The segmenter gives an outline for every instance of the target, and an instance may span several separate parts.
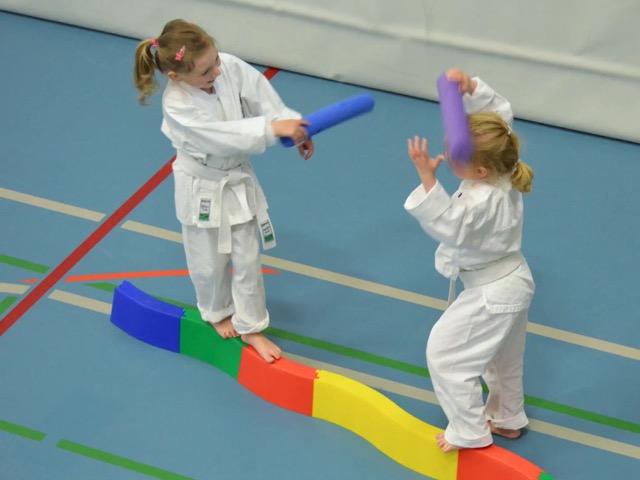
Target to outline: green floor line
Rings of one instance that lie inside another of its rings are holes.
[[[46,434],[32,429],[9,422],[0,419],[0,430],[16,435],[33,440],[38,441],[42,441],[46,436]]]
[[[525,404],[577,418],[619,429],[635,433],[640,434],[640,424],[634,423],[582,409],[550,401],[536,397],[525,395]]]
[[[88,283],[84,285],[97,289],[112,293],[114,292],[117,286],[117,285],[109,283],[106,283],[97,282],[93,283]]]
[[[0,263],[2,263],[16,267],[39,273],[46,273],[50,268],[39,264],[38,264],[20,259],[6,255],[0,254]]]
[[[194,480],[189,477],[187,477],[164,470],[99,450],[66,440],[61,440],[55,447],[86,457],[116,466],[162,480]]]
[[[0,317],[17,299],[17,297],[8,296],[1,301],[0,302]]]
[[[316,339],[302,335],[271,327],[264,330],[268,335],[298,343],[363,361],[374,364],[413,374],[421,377],[430,378],[430,376],[427,368],[388,358],[366,352],[348,347]]]
[[[427,368],[372,354],[358,350],[296,334],[282,330],[270,327],[264,332],[273,336],[356,359],[424,377],[429,378],[430,376]],[[585,410],[531,396],[525,394],[525,404],[581,419],[615,428],[640,434],[640,424],[627,421]],[[488,388],[483,384],[483,392],[488,393]]]
[[[363,361],[416,375],[422,377],[429,378],[429,373],[427,368],[388,358],[351,348],[275,328],[269,327],[265,333],[280,338],[322,350],[327,351]],[[561,414],[618,429],[640,434],[640,424],[635,423],[585,410],[531,396],[525,394],[525,404]],[[175,305],[190,308],[196,308],[195,306],[187,305],[166,299],[162,300]],[[116,285],[111,284],[111,290],[115,290]],[[105,283],[101,288],[106,290]],[[482,389],[487,392],[486,385]]]

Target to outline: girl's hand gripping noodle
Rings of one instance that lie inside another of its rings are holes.
[[[448,156],[451,161],[465,163],[469,163],[474,153],[474,144],[467,117],[463,107],[462,94],[459,89],[459,83],[448,80],[445,73],[444,73],[437,78],[437,86],[440,103],[440,108],[443,126],[446,139],[446,147]]]
[[[314,112],[304,117],[310,124],[306,127],[309,138],[329,128],[339,124],[345,121],[368,112],[372,110],[374,106],[374,100],[372,96],[367,94],[361,94],[330,105]],[[293,140],[288,137],[284,137],[279,140],[286,147],[290,147],[294,146]]]

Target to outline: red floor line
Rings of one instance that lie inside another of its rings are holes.
[[[112,273],[91,274],[72,276],[67,277],[64,281],[65,283],[98,281],[105,280],[116,280],[128,278],[141,278],[158,277],[181,276],[188,276],[188,270],[163,270],[159,271],[122,272]],[[263,267],[262,270],[263,274],[279,274],[279,271]],[[24,280],[20,280],[21,283],[36,283],[38,279],[26,279]]]
[[[264,75],[268,80],[270,80],[280,71],[279,69],[272,67],[270,67],[265,70]]]
[[[106,220],[57,267],[38,284],[17,304],[8,313],[0,322],[0,337],[18,320],[66,274],[98,243],[114,228],[145,198],[161,183],[171,174],[171,165],[176,157],[173,157]]]
[[[165,277],[172,276],[184,276],[188,275],[188,270],[164,270],[160,271],[151,271],[129,272],[108,273],[80,275],[76,276],[70,276],[65,279],[65,282],[81,282],[90,281],[107,280],[131,278]]]
[[[189,274],[188,270],[161,270],[159,271],[150,271],[128,272],[106,273],[81,275],[75,276],[70,276],[65,279],[65,282],[81,282],[107,280],[116,280],[130,278],[145,278],[160,277],[183,276],[188,276]],[[281,272],[269,269],[262,267],[263,274],[277,274]]]
[[[115,212],[105,221],[55,269],[21,300],[0,322],[0,337],[4,334],[9,328],[41,298],[74,266],[122,220],[152,191],[171,174],[171,165],[176,158],[174,156],[130,198]],[[269,66],[264,74],[269,81],[281,70]]]

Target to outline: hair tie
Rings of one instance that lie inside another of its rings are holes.
[[[156,38],[153,38],[152,41],[151,46],[157,48],[158,48],[158,43]]]
[[[186,47],[187,46],[183,45],[180,50],[176,53],[175,58],[176,61],[181,62],[183,59],[185,53]]]
[[[511,136],[512,132],[512,130],[510,126],[508,124],[507,127],[507,136]]]

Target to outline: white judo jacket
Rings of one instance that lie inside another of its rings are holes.
[[[219,253],[230,253],[230,226],[247,222],[257,215],[260,225],[268,221],[266,200],[250,162],[250,156],[264,152],[267,147],[275,144],[276,139],[270,123],[275,120],[302,118],[300,113],[288,108],[263,74],[244,61],[230,54],[220,53],[221,72],[214,85],[216,93],[210,94],[182,82],[169,80],[162,97],[163,119],[161,131],[169,138],[177,152],[173,167],[175,183],[175,201],[177,218],[184,225],[220,229]],[[265,249],[274,246],[274,240]]]
[[[522,262],[521,250],[523,219],[522,193],[512,187],[510,178],[504,177],[492,183],[477,181],[463,180],[455,193],[450,197],[439,182],[426,194],[421,184],[409,195],[403,207],[416,218],[425,232],[440,243],[435,254],[435,268],[442,275],[454,281],[460,273],[466,287],[493,281],[515,270]],[[480,79],[476,77],[477,87],[472,96],[465,93],[463,100],[466,112],[495,111],[511,125],[513,120],[513,114],[509,102],[498,94]]]

